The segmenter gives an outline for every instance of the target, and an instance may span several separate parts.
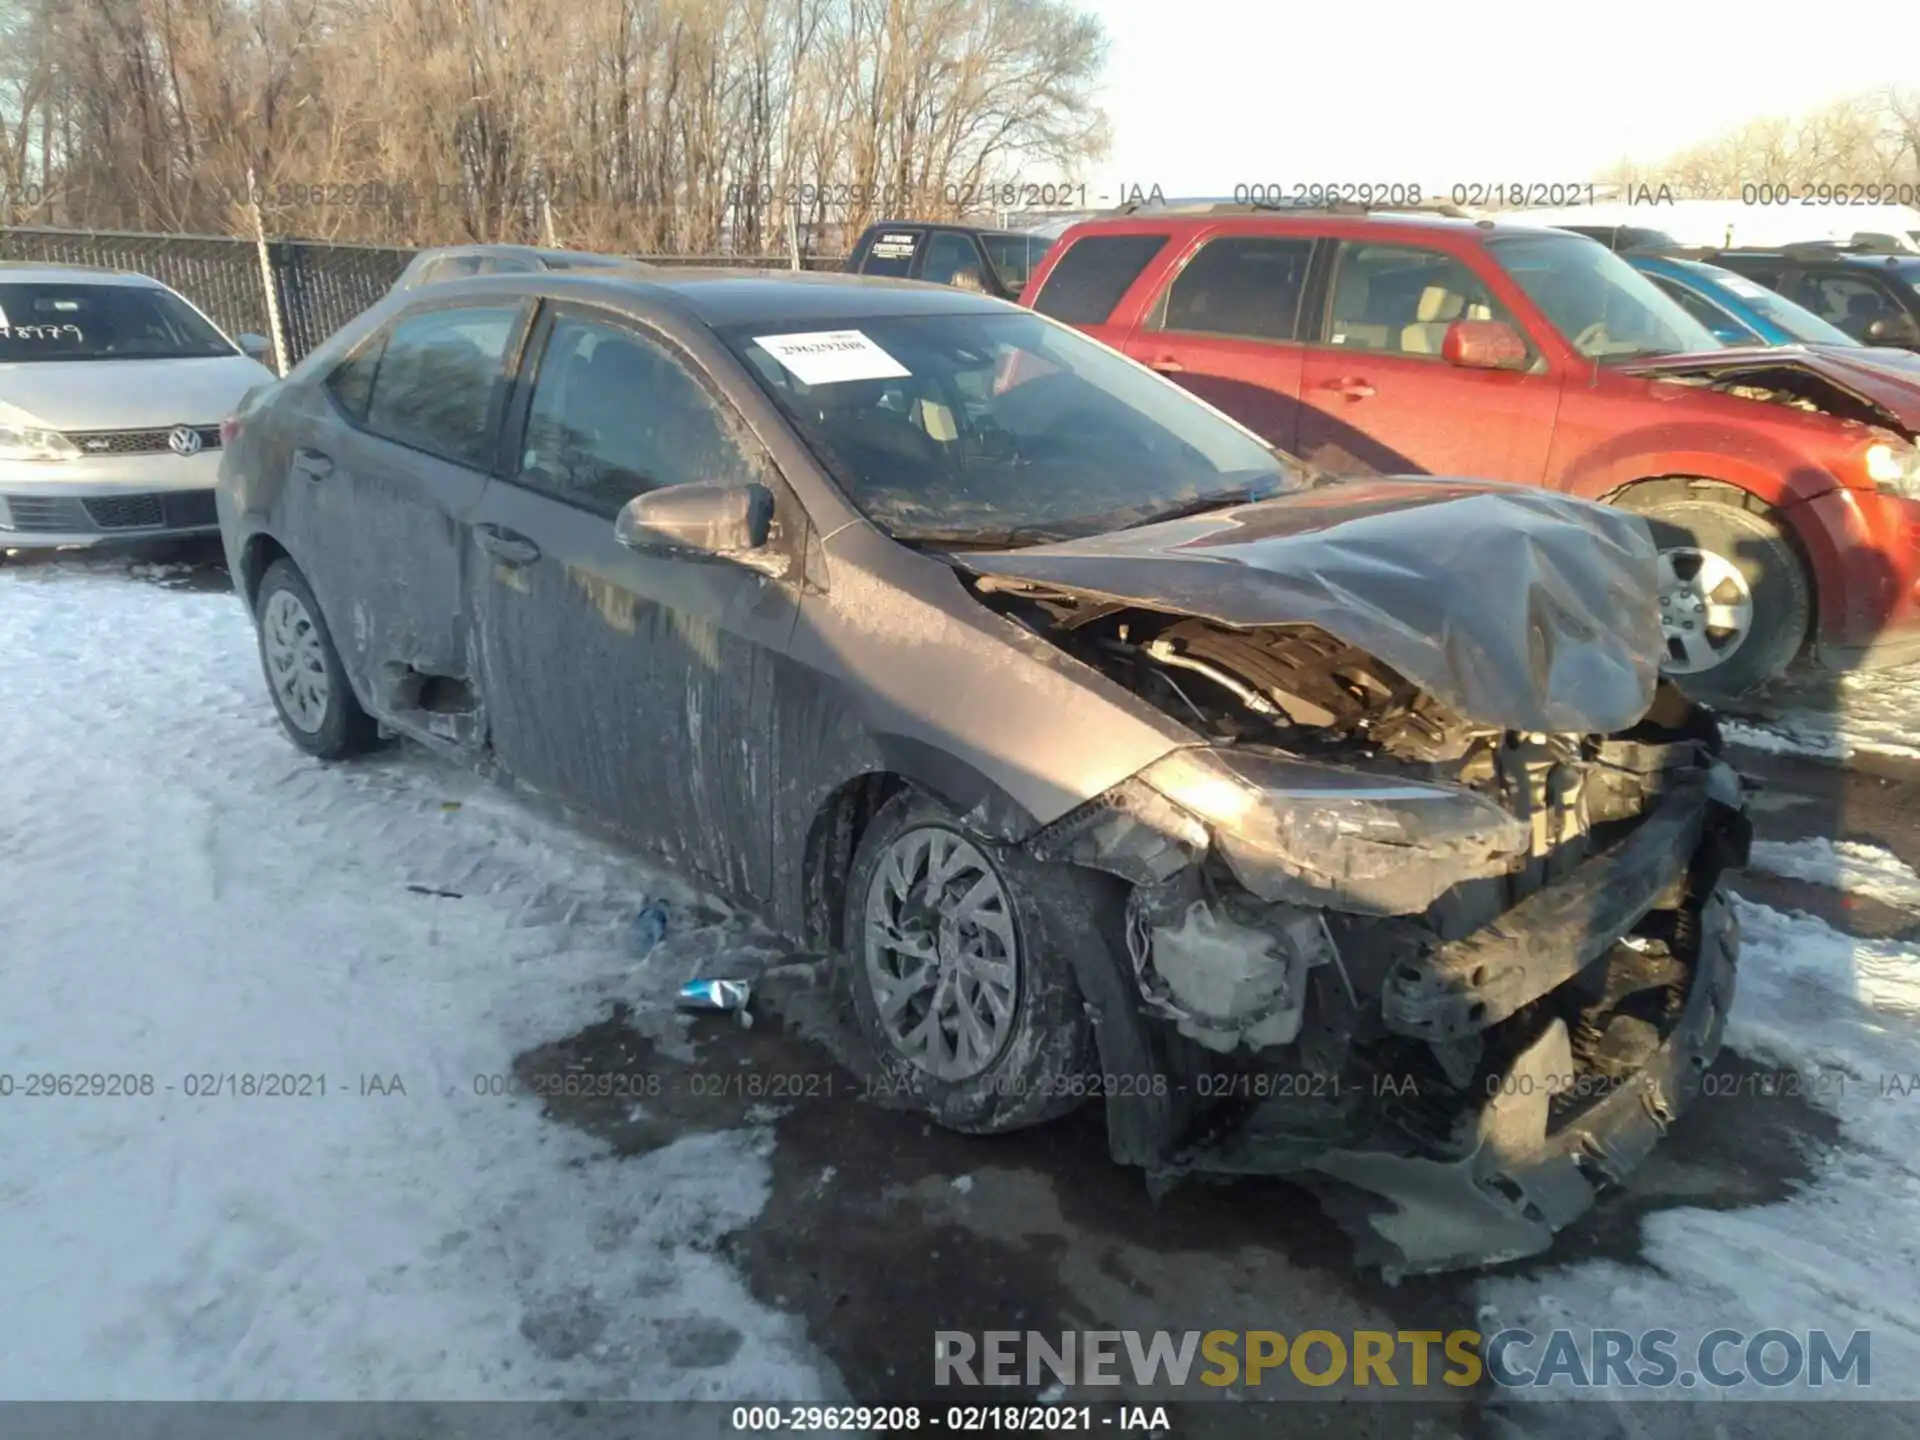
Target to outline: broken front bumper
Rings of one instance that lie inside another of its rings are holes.
[[[1328,1207],[1359,1240],[1359,1258],[1392,1276],[1496,1263],[1545,1250],[1554,1233],[1590,1207],[1600,1186],[1619,1181],[1648,1153],[1695,1094],[1718,1049],[1731,1000],[1739,934],[1718,880],[1725,870],[1745,863],[1749,830],[1739,778],[1721,761],[1672,773],[1669,787],[1631,832],[1475,931],[1448,941],[1432,935],[1401,951],[1381,978],[1358,1073],[1347,1063],[1333,1086],[1337,1115],[1306,1116],[1296,1086],[1259,1104],[1182,1156],[1180,1168],[1330,1179],[1369,1193],[1362,1202],[1344,1193]],[[1407,940],[1403,924],[1386,920],[1378,931],[1348,929],[1342,946]],[[1608,1051],[1605,1030],[1619,1018],[1642,1037],[1625,1056]]]
[[[1494,1263],[1539,1252],[1549,1246],[1554,1233],[1591,1207],[1599,1185],[1618,1182],[1646,1156],[1701,1088],[1703,1075],[1717,1054],[1733,997],[1738,928],[1724,896],[1716,890],[1701,909],[1698,949],[1681,1018],[1649,1060],[1555,1130],[1549,1130],[1554,1098],[1581,1084],[1566,1025],[1557,1017],[1489,1088],[1494,1093],[1477,1118],[1471,1151],[1454,1161],[1364,1151],[1336,1150],[1315,1161],[1313,1169],[1391,1200],[1395,1209],[1366,1216],[1361,1259],[1381,1264],[1391,1276]]]

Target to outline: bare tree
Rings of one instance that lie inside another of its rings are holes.
[[[950,216],[984,186],[1025,173],[1058,180],[1105,154],[1107,126],[1092,97],[1106,54],[1101,25],[1063,0],[0,0],[0,174],[17,219],[95,227],[232,233],[255,199],[275,233],[370,241],[543,240],[629,252],[761,251],[778,244],[794,213],[810,230],[861,225],[884,209]]]

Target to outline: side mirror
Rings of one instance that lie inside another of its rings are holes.
[[[638,553],[667,556],[728,558],[749,556],[767,546],[774,509],[773,493],[763,485],[702,481],[656,489],[635,496],[622,507],[615,520],[615,534],[619,542]]]
[[[248,358],[271,367],[273,363],[274,349],[271,339],[257,334],[247,333],[237,337],[237,344],[242,353]]]
[[[1904,314],[1895,316],[1877,318],[1867,326],[1863,337],[1868,345],[1900,347],[1920,346],[1920,325]]]
[[[1531,362],[1524,338],[1510,325],[1502,321],[1464,320],[1451,323],[1443,335],[1441,354],[1447,363],[1464,368],[1499,370],[1526,370]]]

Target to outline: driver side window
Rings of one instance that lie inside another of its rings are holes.
[[[1328,312],[1324,343],[1349,349],[1438,357],[1447,327],[1456,320],[1508,320],[1482,282],[1464,263],[1440,252],[1410,247],[1348,243],[1341,244]]]
[[[665,348],[627,327],[562,313],[553,324],[536,374],[522,443],[518,481],[611,517],[633,496],[658,488],[704,480],[746,484],[763,479],[721,410],[690,370]]]

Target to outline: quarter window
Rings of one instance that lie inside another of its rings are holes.
[[[1454,321],[1506,319],[1479,278],[1464,263],[1439,252],[1400,246],[1344,244],[1341,251],[1329,306],[1326,341],[1348,349],[1439,356],[1446,330]]]
[[[1069,324],[1090,325],[1105,323],[1122,297],[1170,239],[1166,234],[1093,235],[1087,235],[1073,243],[1049,272],[1032,306],[1037,312]]]
[[[368,428],[387,438],[479,469],[489,466],[492,457],[494,404],[502,382],[503,360],[521,319],[519,306],[428,309],[401,318],[391,326],[373,381],[365,418]]]
[[[532,394],[519,469],[522,482],[611,515],[635,495],[666,486],[705,480],[745,483],[762,479],[727,425],[717,405],[686,367],[660,346],[626,328],[563,314],[555,321],[542,358]]]
[[[1171,331],[1270,340],[1290,340],[1296,337],[1296,318],[1313,247],[1312,240],[1243,236],[1216,238],[1206,243],[1181,271],[1168,290],[1160,328]]]

